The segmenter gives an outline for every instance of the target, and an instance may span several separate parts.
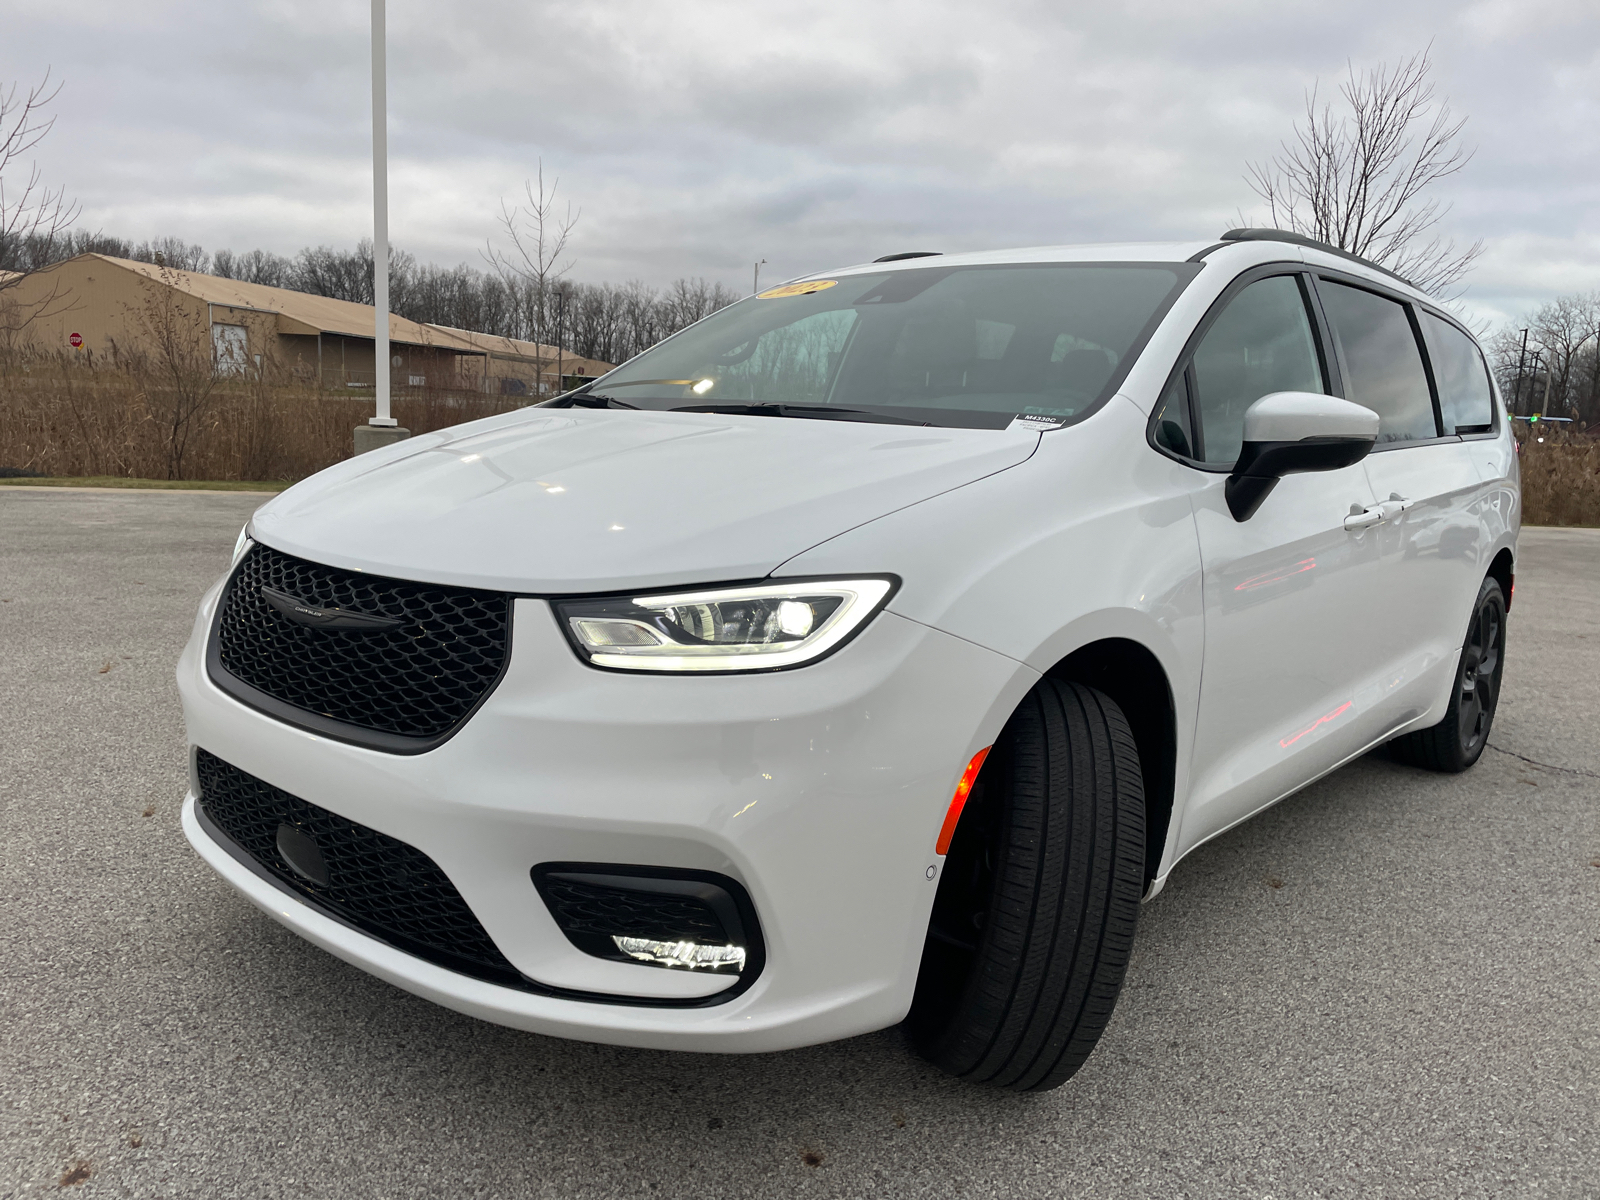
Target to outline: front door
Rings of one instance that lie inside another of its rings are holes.
[[[1224,501],[1224,477],[1241,450],[1244,411],[1261,396],[1279,391],[1328,392],[1329,377],[1309,307],[1309,282],[1299,272],[1256,278],[1227,298],[1164,399],[1156,423],[1158,442],[1193,459],[1197,468],[1192,496],[1203,567],[1205,656],[1188,800],[1179,837],[1180,853],[1361,750],[1374,736],[1385,662],[1370,633],[1384,617],[1378,542],[1371,525],[1345,522],[1372,507],[1375,499],[1362,466],[1283,477],[1250,520],[1236,522]],[[1165,420],[1186,410],[1191,420]]]

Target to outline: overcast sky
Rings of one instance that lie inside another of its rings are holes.
[[[1451,236],[1488,245],[1464,301],[1475,316],[1500,319],[1561,292],[1600,288],[1600,7],[1591,0],[1152,2],[1123,4],[834,0],[779,5],[719,0],[588,0],[584,3],[390,1],[391,229],[395,244],[437,263],[477,262],[503,197],[513,196],[539,160],[582,214],[572,245],[579,280],[705,276],[746,291],[755,258],[771,280],[907,249],[956,250],[1085,241],[1211,238],[1246,216],[1261,221],[1242,171],[1289,135],[1309,85],[1337,86],[1347,66],[1398,60],[1432,42],[1439,90],[1463,116],[1477,157],[1441,190]],[[54,132],[38,153],[46,177],[82,200],[82,226],[136,239],[171,234],[213,249],[294,251],[307,244],[347,245],[370,232],[368,5],[360,0],[76,0],[70,5],[0,0],[0,81],[36,81],[48,65],[63,82]]]

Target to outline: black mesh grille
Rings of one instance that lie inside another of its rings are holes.
[[[196,751],[202,806],[208,818],[266,871],[323,910],[400,949],[457,972],[504,985],[526,987],[526,981],[502,955],[448,877],[426,854],[402,841],[343,818],[246,773],[204,750]],[[288,825],[314,840],[327,868],[328,886],[315,885],[291,869],[278,850],[279,825]]]
[[[212,646],[212,677],[221,688],[281,718],[381,749],[410,753],[437,745],[464,721],[498,681],[508,657],[510,599],[506,594],[404,581],[319,565],[256,543],[236,571],[220,604]],[[311,607],[399,619],[399,627],[380,630],[329,629],[299,624],[272,607],[261,594],[266,585]]]
[[[541,891],[559,926],[568,933],[599,935],[605,938],[615,935],[643,937],[667,941],[686,940],[715,944],[729,940],[722,922],[706,904],[693,898],[646,893],[563,879],[557,876],[544,878],[540,883]]]

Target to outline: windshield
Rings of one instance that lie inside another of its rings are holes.
[[[1083,414],[1114,391],[1158,321],[1199,266],[1186,263],[1071,263],[925,268],[821,279],[778,287],[722,310],[632,360],[584,390],[627,406],[658,409],[770,406],[774,415],[837,416],[977,427],[1003,427],[1019,414],[1066,420]]]

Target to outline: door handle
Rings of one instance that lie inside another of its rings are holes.
[[[1396,492],[1391,492],[1388,502],[1393,503],[1398,503],[1399,507],[1399,511],[1405,511],[1412,507],[1415,502],[1413,499],[1402,497]]]
[[[1383,522],[1387,516],[1382,505],[1376,505],[1365,508],[1352,503],[1350,512],[1344,520],[1343,527],[1348,531],[1356,532],[1376,525]]]

